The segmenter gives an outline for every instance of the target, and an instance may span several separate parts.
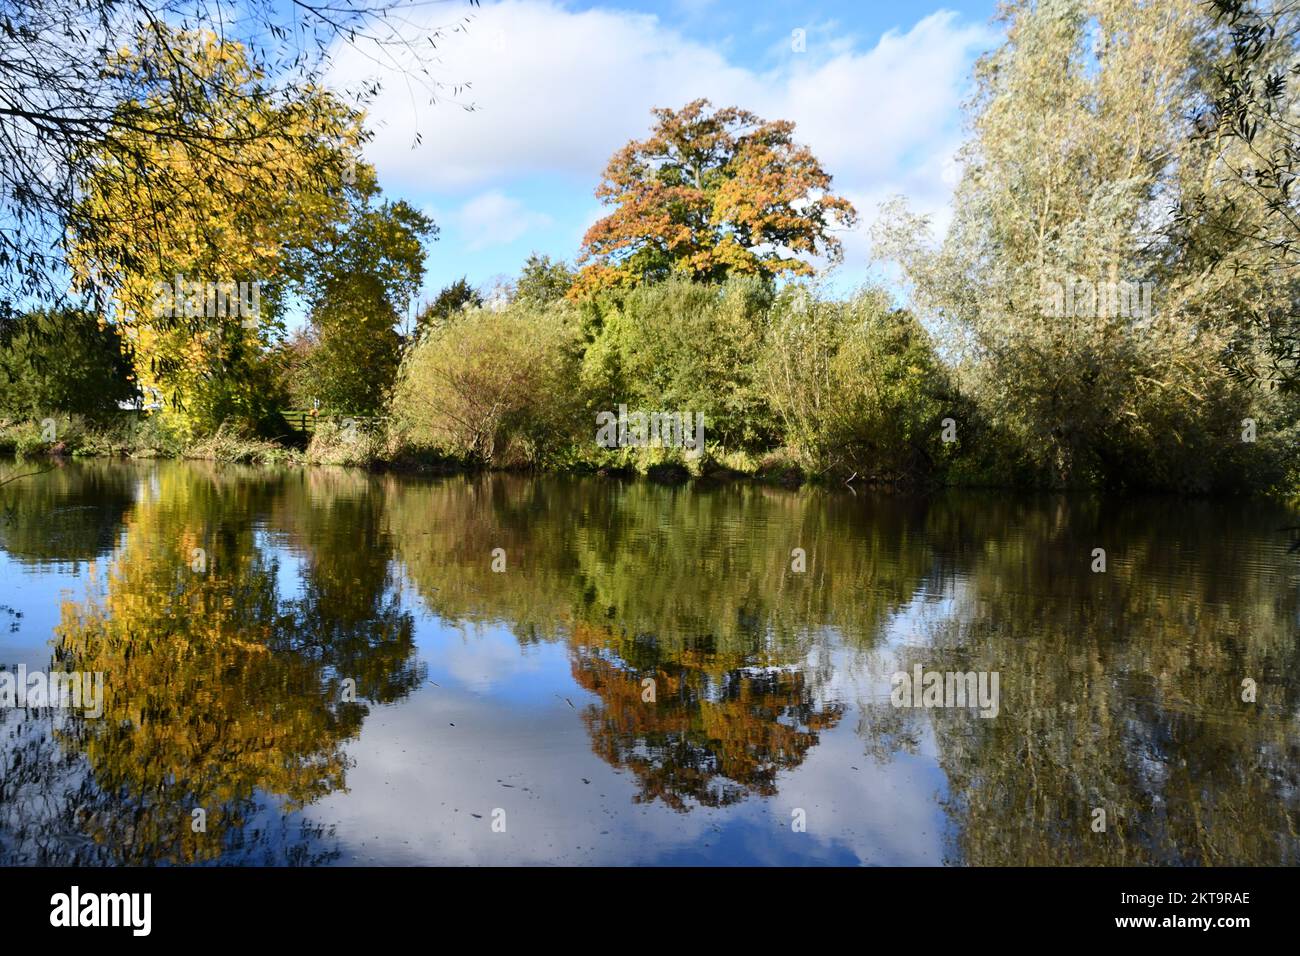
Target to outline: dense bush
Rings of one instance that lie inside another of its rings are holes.
[[[796,284],[777,290],[763,280],[747,276],[712,284],[673,279],[581,305],[517,303],[501,311],[469,308],[424,335],[404,360],[392,407],[392,445],[488,466],[582,466],[678,476],[744,472],[783,482],[858,478],[887,483],[1099,487],[1207,492],[1294,487],[1300,452],[1297,398],[1250,388],[1229,376],[1215,357],[1219,342],[1212,336],[1192,337],[1154,322],[1143,337],[1099,341],[1091,352],[1076,332],[1056,348],[1061,329],[1040,328],[1038,367],[1029,381],[1010,382],[998,360],[952,365],[942,360],[928,331],[880,289],[866,289],[841,301]],[[621,404],[631,412],[705,413],[707,448],[702,459],[664,447],[601,448],[595,441],[595,412],[616,412]],[[352,460],[358,449],[321,450],[318,460]],[[1243,440],[1243,419],[1256,420],[1256,440]],[[392,453],[367,447],[360,460]],[[1009,388],[1018,389],[1014,402],[998,398]],[[1070,389],[1060,379],[1068,366]]]
[[[403,447],[432,450],[484,465],[539,465],[553,462],[572,445],[580,423],[581,399],[575,386],[578,372],[577,330],[570,308],[560,304],[537,308],[521,304],[497,310],[480,307],[461,311],[444,324],[429,329],[407,353],[398,374],[391,409],[393,443]]]
[[[887,480],[915,480],[933,476],[942,461],[941,422],[951,411],[946,375],[935,355],[927,333],[909,313],[892,307],[883,291],[866,290],[845,302],[818,300],[802,289],[789,289],[777,299],[772,309],[759,375],[762,391],[777,413],[784,441],[807,471],[816,474],[828,472]]]
[[[769,404],[756,378],[772,296],[770,284],[756,277],[743,277],[712,285],[679,279],[639,287],[618,301],[602,305],[599,329],[584,356],[582,375],[591,411],[616,411],[619,404],[646,411],[704,413],[710,445],[725,448],[760,449],[770,447],[777,436]]]
[[[121,403],[132,401],[138,396],[132,377],[130,354],[115,328],[100,321],[94,313],[78,310],[50,310],[0,316],[0,418],[35,420],[53,413],[75,414],[100,423],[113,418]]]

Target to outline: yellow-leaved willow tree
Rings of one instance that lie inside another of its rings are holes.
[[[414,657],[413,621],[387,594],[389,553],[381,546],[357,548],[358,535],[374,545],[378,541],[376,501],[345,476],[324,477],[307,486],[277,479],[248,481],[227,470],[199,465],[156,468],[151,491],[138,497],[121,525],[120,546],[103,567],[90,566],[84,596],[63,601],[54,639],[55,668],[103,675],[102,719],[75,715],[56,734],[64,753],[86,769],[85,783],[68,802],[68,812],[104,858],[121,865],[197,863],[248,854],[298,854],[299,828],[289,828],[290,843],[276,843],[283,817],[345,787],[349,761],[343,745],[359,733],[371,703],[392,703],[423,683],[424,673]],[[299,597],[284,597],[281,555],[260,543],[250,515],[261,515],[303,547]]]
[[[295,277],[286,251],[306,244],[306,239],[347,216],[347,186],[374,174],[354,158],[363,136],[359,114],[323,89],[307,86],[284,89],[271,86],[241,45],[208,32],[176,32],[156,27],[106,58],[105,69],[133,76],[136,96],[117,105],[114,129],[95,146],[94,173],[83,186],[84,215],[77,220],[113,226],[69,235],[69,261],[77,283],[109,290],[114,323],[135,349],[138,380],[146,395],[162,403],[164,420],[180,438],[211,432],[224,423],[256,431],[272,424],[278,408],[267,349],[279,329],[282,302]],[[185,64],[181,82],[157,83],[150,65],[158,60],[158,45]]]

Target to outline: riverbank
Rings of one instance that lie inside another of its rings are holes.
[[[95,425],[75,417],[40,422],[0,423],[0,456],[31,460],[70,458],[199,460],[230,464],[299,467],[330,465],[406,474],[541,473],[592,475],[646,479],[662,483],[746,481],[789,488],[815,486],[925,490],[956,488],[1034,491],[1104,491],[1123,494],[1163,489],[1050,486],[1029,472],[987,460],[977,452],[956,459],[943,477],[930,473],[864,475],[845,467],[832,467],[816,473],[806,468],[791,449],[779,448],[760,453],[710,450],[697,457],[688,457],[679,449],[651,448],[594,449],[586,455],[575,448],[541,466],[518,454],[498,455],[491,465],[396,440],[390,435],[325,419],[309,437],[296,432],[274,439],[248,437],[226,427],[205,438],[187,441],[166,432],[156,419],[131,414],[109,425]],[[1300,474],[1271,486],[1248,489],[1189,489],[1180,493],[1198,497],[1256,496],[1300,500]]]
[[[593,459],[574,455],[545,469],[508,457],[492,467],[429,449],[395,443],[382,435],[323,421],[304,446],[302,436],[290,435],[281,440],[251,438],[223,429],[211,436],[188,442],[166,433],[148,419],[138,418],[98,427],[76,419],[57,419],[51,429],[48,422],[0,423],[0,455],[30,460],[76,458],[203,460],[230,464],[296,466],[336,465],[383,471],[430,474],[535,471],[649,478],[666,484],[694,480],[752,480],[793,488],[832,477],[807,474],[790,453],[778,449],[760,457],[742,453],[704,454],[693,459],[671,449],[625,449]],[[901,484],[850,475],[851,484]]]

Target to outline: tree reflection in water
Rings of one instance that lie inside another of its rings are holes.
[[[903,755],[936,768],[950,864],[1295,864],[1300,856],[1300,653],[1296,563],[1275,529],[1295,520],[1273,504],[1154,501],[1105,508],[1090,499],[944,495],[929,500],[784,491],[759,487],[663,488],[651,484],[496,476],[425,481],[329,469],[282,472],[167,464],[74,466],[33,481],[0,533],[5,560],[31,574],[91,565],[83,592],[63,602],[51,666],[106,673],[107,719],[0,712],[0,858],[15,863],[326,862],[339,856],[337,836],[304,811],[348,785],[348,743],[359,736],[372,707],[408,700],[426,680],[411,610],[418,602],[444,624],[504,624],[521,644],[563,647],[590,748],[613,769],[631,774],[635,802],[683,813],[702,807],[727,812],[774,797],[826,739],[856,734],[882,774]],[[889,673],[918,664],[940,671],[999,671],[1002,703],[994,720],[949,710],[898,710],[889,705]],[[1090,572],[1092,548],[1108,548],[1107,573]],[[492,572],[492,549],[506,549],[509,571]],[[1107,832],[1091,831],[1093,809],[1108,811]],[[807,549],[807,571],[792,570],[791,549]],[[1257,701],[1241,700],[1242,679],[1257,681]],[[206,810],[206,833],[191,828],[195,808]],[[192,570],[197,548],[208,556],[205,571]],[[870,805],[839,809],[869,820]]]

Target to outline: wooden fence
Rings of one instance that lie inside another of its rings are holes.
[[[312,435],[322,423],[330,422],[346,429],[350,424],[359,431],[373,431],[384,422],[386,418],[375,416],[345,415],[320,413],[313,415],[310,411],[292,410],[283,413],[285,420],[295,432],[308,436]]]

